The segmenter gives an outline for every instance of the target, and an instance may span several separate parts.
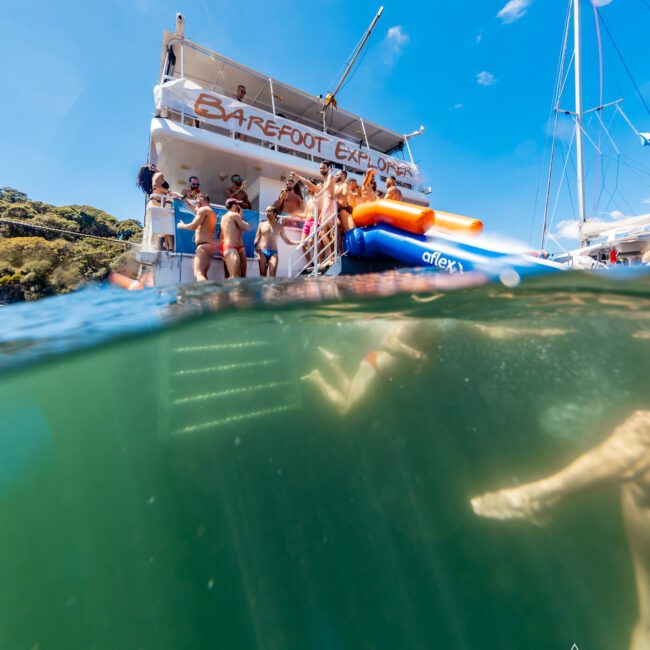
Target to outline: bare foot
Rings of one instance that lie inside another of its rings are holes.
[[[474,511],[478,516],[500,520],[519,519],[526,519],[538,525],[543,525],[547,519],[546,514],[552,503],[545,502],[534,484],[497,492],[489,493],[472,499],[471,504]]]
[[[330,362],[335,362],[340,360],[340,356],[332,352],[321,346],[318,346],[318,350],[325,359]]]
[[[316,369],[312,370],[312,371],[301,377],[301,381],[307,381],[313,383],[318,383],[322,379],[320,371]]]

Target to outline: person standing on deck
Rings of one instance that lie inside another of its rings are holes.
[[[304,204],[304,209],[303,213],[304,221],[302,229],[301,239],[302,247],[307,263],[311,263],[312,259],[312,252],[313,246],[306,245],[306,241],[314,230],[316,222],[317,212],[317,202],[315,197],[318,186],[302,177],[298,177],[295,172],[291,172],[291,177],[303,179],[307,192],[307,198]]]
[[[173,193],[169,193],[169,185],[162,174],[153,163],[148,163],[140,167],[137,177],[136,184],[147,196],[147,206],[164,207],[168,201],[168,197],[173,199]],[[169,251],[174,251],[174,235],[167,234],[162,236],[164,239],[164,248]],[[161,236],[158,236],[159,246]]]
[[[397,188],[396,184],[396,180],[395,176],[389,176],[386,182],[387,189],[384,198],[390,200],[399,201],[403,201],[403,196],[401,191]]]
[[[348,205],[351,211],[363,202],[362,196],[361,189],[358,182],[355,178],[350,178],[348,182],[348,188],[347,195]]]
[[[343,170],[339,170],[335,177],[335,187],[334,194],[337,205],[338,214],[341,233],[344,233],[354,228],[354,224],[351,218],[352,209],[349,198],[349,184],[347,178],[347,172]]]
[[[200,185],[200,181],[197,176],[193,175],[188,179],[189,187],[184,189],[181,194],[186,204],[194,204],[198,196],[201,192]]]
[[[241,202],[234,198],[230,198],[225,202],[225,206],[228,211],[222,218],[221,223],[221,234],[223,241],[223,255],[225,264],[230,277],[246,277],[247,265],[247,258],[242,236],[244,232],[250,231],[250,226],[242,217],[242,213]]]
[[[283,188],[274,205],[278,212],[287,214],[289,216],[299,216],[303,209],[303,201],[302,197],[297,190],[296,183],[293,178],[289,178],[286,182],[285,188]]]
[[[291,246],[297,246],[301,242],[292,240],[287,236],[283,225],[277,222],[278,211],[276,207],[269,205],[266,209],[267,222],[260,222],[256,235],[255,242],[255,248],[258,254],[260,277],[266,277],[268,272],[268,277],[275,277],[277,272],[278,260],[278,246],[277,237],[279,236],[283,241]]]
[[[196,231],[194,237],[196,248],[193,264],[194,276],[197,282],[208,281],[207,274],[214,256],[220,253],[220,244],[214,240],[217,218],[210,205],[209,195],[200,192],[196,197],[197,207],[194,220],[187,224],[181,221],[177,224],[179,229]]]
[[[239,174],[234,174],[231,176],[232,186],[226,190],[226,205],[228,199],[235,199],[241,204],[243,209],[251,209],[251,203],[246,191],[246,183]]]
[[[373,201],[377,199],[375,176],[377,171],[373,169],[369,169],[366,173],[362,184],[361,193],[362,201],[364,203]]]
[[[298,178],[306,186],[310,193],[313,193],[318,211],[318,218],[316,227],[331,220],[332,222],[326,230],[319,238],[318,249],[322,251],[323,249],[327,248],[332,239],[332,232],[334,227],[332,217],[336,219],[337,211],[337,204],[335,198],[335,189],[336,183],[334,175],[331,172],[331,164],[326,161],[322,161],[320,165],[320,173],[324,180],[322,184],[316,185],[306,178],[298,175],[291,171],[291,175]]]

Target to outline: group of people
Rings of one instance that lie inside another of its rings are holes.
[[[321,182],[315,182],[292,171],[274,206],[278,213],[302,221],[302,241],[303,245],[318,225],[329,224],[316,244],[320,251],[327,249],[333,240],[335,219],[338,223],[339,236],[355,227],[352,218],[353,209],[360,204],[376,200],[381,198],[399,201],[403,200],[402,194],[397,185],[396,177],[390,175],[386,182],[386,193],[378,191],[376,180],[377,171],[373,169],[367,171],[361,185],[356,178],[349,178],[346,170],[338,170],[334,173],[330,162],[324,161],[320,164]],[[310,261],[311,247],[305,247],[305,255]],[[303,198],[300,187],[305,186],[307,197]]]
[[[302,244],[307,263],[311,262],[314,246],[307,242],[315,228],[323,224],[328,224],[317,239],[316,246],[319,257],[325,258],[330,255],[325,252],[333,243],[338,222],[339,245],[342,234],[353,228],[352,211],[357,205],[382,198],[401,201],[402,195],[393,176],[387,178],[385,194],[377,190],[376,170],[368,170],[361,184],[344,170],[333,171],[330,163],[324,160],[320,165],[321,180],[316,182],[292,171],[276,201],[265,209],[266,221],[259,222],[254,245],[257,253],[260,275],[275,277],[278,266],[278,237],[293,247]],[[250,224],[243,219],[243,211],[252,207],[245,181],[238,173],[231,176],[231,185],[225,191],[224,202],[227,212],[221,219],[219,239],[214,239],[218,218],[211,206],[210,197],[202,191],[200,179],[195,175],[190,176],[187,187],[180,193],[172,191],[162,172],[153,163],[141,166],[136,183],[148,197],[148,205],[163,207],[175,200],[182,200],[195,215],[190,222],[178,222],[177,228],[194,231],[196,250],[193,266],[196,281],[205,281],[213,258],[219,256],[224,260],[227,277],[245,277],[247,269],[247,258],[242,235],[250,230]],[[301,240],[293,240],[286,234],[280,215],[302,226]],[[174,235],[164,234],[161,243],[166,250],[174,251]],[[305,188],[307,196],[303,198],[301,186]]]

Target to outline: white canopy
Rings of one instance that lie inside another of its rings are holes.
[[[166,31],[163,36],[163,47],[161,63],[161,79],[166,75],[176,78],[183,76],[197,83],[203,88],[234,97],[237,86],[242,83],[247,89],[246,103],[250,105],[323,131],[323,100],[240,64],[197,44]],[[383,153],[401,151],[404,145],[404,136],[346,111],[332,107],[326,114],[325,124],[327,132],[351,141],[365,144],[366,138],[370,149]]]
[[[584,238],[591,240],[601,238],[614,239],[618,236],[624,236],[630,234],[635,231],[643,230],[650,225],[650,214],[647,214],[613,221],[588,221],[582,224],[581,229],[581,233]]]

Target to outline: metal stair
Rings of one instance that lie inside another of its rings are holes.
[[[168,349],[168,431],[170,436],[181,436],[211,432],[224,429],[240,430],[254,426],[263,419],[299,409],[299,394],[290,352],[278,357],[276,347],[265,340],[231,341],[220,343],[193,341],[189,346],[186,338],[176,344],[172,335]]]

